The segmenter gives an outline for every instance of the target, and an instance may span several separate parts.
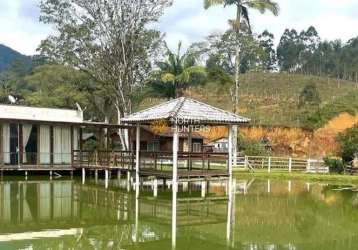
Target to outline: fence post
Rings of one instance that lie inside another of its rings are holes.
[[[292,159],[290,156],[289,161],[289,167],[288,165],[289,169],[289,173],[290,172],[292,171]]]
[[[269,157],[268,160],[268,172],[271,172],[271,157]]]
[[[248,156],[245,155],[244,161],[244,165],[245,171],[248,167]]]
[[[307,159],[307,167],[306,171],[309,172],[311,168],[310,163],[310,159]]]

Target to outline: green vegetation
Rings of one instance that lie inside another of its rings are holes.
[[[358,176],[345,175],[335,174],[317,174],[303,173],[273,172],[269,173],[266,171],[262,171],[257,170],[253,173],[246,172],[241,171],[237,171],[234,173],[237,178],[263,178],[268,179],[266,178],[273,179],[303,180],[312,181],[318,181],[333,182],[337,184],[343,184],[347,185],[352,184],[358,184]]]
[[[356,125],[356,126],[348,130],[341,134],[340,134],[338,139],[341,145],[341,155],[343,159],[346,163],[350,163],[354,158],[358,156],[358,125]]]
[[[358,109],[358,86],[356,83],[323,77],[302,75],[298,74],[276,73],[267,73],[253,72],[240,75],[240,108],[239,113],[247,116],[252,119],[252,124],[259,125],[316,128],[323,126],[328,121],[337,115],[341,112],[349,111],[349,113],[355,113]],[[228,110],[232,109],[232,100],[230,94],[230,90],[233,86],[234,82],[229,82],[223,83],[210,80],[204,85],[196,86],[189,89],[187,93],[195,98],[221,108]],[[312,108],[309,104],[299,109],[299,97],[305,86],[315,84],[321,100],[320,107]],[[137,109],[144,108],[163,101],[162,99],[146,98]]]
[[[344,171],[344,164],[342,160],[343,159],[337,158],[325,157],[324,159],[325,165],[329,167],[329,172],[331,173],[335,173],[342,174]]]
[[[313,128],[319,128],[323,126],[330,120],[338,115],[343,112],[346,112],[352,115],[356,114],[358,110],[358,85],[354,84],[356,85],[351,85],[351,90],[346,90],[348,94],[340,95],[332,90],[332,101],[327,101],[325,105],[321,106],[317,111],[312,113],[307,116],[306,121],[306,126]],[[339,91],[341,85],[338,85],[336,91]]]
[[[176,53],[172,52],[168,47],[167,50],[167,57],[166,61],[158,62],[157,65],[159,69],[152,73],[152,79],[148,82],[149,87],[149,91],[152,96],[164,97],[168,99],[177,97],[183,94],[182,90],[184,90],[190,86],[204,82],[207,74],[205,68],[200,66],[196,65],[196,60],[194,56],[188,51],[182,55],[181,50],[182,43],[179,42],[177,51]]]
[[[299,107],[307,106],[319,106],[320,102],[321,102],[320,98],[319,93],[315,84],[309,84],[305,86],[300,94],[299,99]]]

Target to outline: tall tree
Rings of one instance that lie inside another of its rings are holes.
[[[189,50],[183,53],[181,51],[182,44],[180,41],[176,52],[174,52],[167,48],[167,57],[165,61],[157,62],[158,70],[153,72],[152,76],[152,80],[150,82],[150,88],[155,91],[151,92],[156,95],[160,95],[169,99],[171,98],[175,98],[183,94],[183,90],[184,90],[191,85],[202,82],[206,77],[206,73],[205,68],[196,64],[196,60],[193,54]]]
[[[235,6],[236,8],[236,17],[234,20],[230,19],[229,22],[232,26],[236,33],[237,38],[238,37],[241,29],[241,25],[244,24],[251,30],[250,20],[249,15],[249,9],[254,9],[258,10],[262,13],[265,13],[267,10],[272,12],[274,15],[278,15],[279,11],[279,7],[277,3],[271,0],[204,0],[204,5],[205,9],[207,9],[214,5]],[[236,49],[235,74],[235,94],[234,96],[235,100],[233,110],[236,113],[238,109],[239,95],[239,82],[240,64],[239,59],[240,61],[239,53],[240,55],[240,49],[238,45]]]
[[[118,121],[120,123],[121,117],[131,112],[131,97],[134,93],[134,89],[147,78],[151,69],[152,61],[155,57],[161,42],[161,36],[159,32],[149,29],[150,25],[158,20],[165,8],[171,4],[171,0],[91,0],[41,0],[40,4],[41,12],[40,20],[45,23],[53,25],[58,32],[58,36],[51,36],[40,44],[40,52],[58,63],[70,65],[87,73],[98,83],[102,86],[104,94],[111,97],[117,111]],[[126,145],[128,140],[124,140],[123,132],[121,132],[122,145]]]
[[[258,36],[259,42],[262,48],[264,49],[265,53],[265,57],[263,60],[263,62],[264,70],[271,71],[276,69],[276,60],[277,62],[276,56],[276,52],[274,48],[274,35],[266,30]]]

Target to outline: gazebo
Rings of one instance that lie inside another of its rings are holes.
[[[189,160],[189,167],[191,164],[192,151],[191,138],[192,129],[200,129],[204,126],[228,126],[229,149],[227,153],[221,153],[227,155],[227,175],[232,176],[233,156],[236,155],[234,144],[233,127],[251,121],[249,119],[221,109],[212,106],[187,97],[181,97],[132,114],[123,118],[122,122],[136,127],[135,154],[135,160],[136,184],[139,185],[139,176],[145,176],[140,169],[140,159],[142,152],[140,150],[141,126],[168,126],[172,128],[173,133],[172,152],[172,169],[171,177],[173,182],[173,187],[177,187],[178,175],[178,153],[184,152],[178,152],[179,138],[179,133],[184,130],[188,130],[188,151],[186,154]],[[195,172],[191,172],[195,178]]]

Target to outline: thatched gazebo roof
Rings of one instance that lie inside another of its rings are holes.
[[[123,118],[122,122],[130,124],[149,124],[154,121],[162,120],[167,122],[170,124],[178,123],[183,124],[194,124],[217,125],[235,125],[249,122],[251,119],[246,118],[224,110],[212,106],[187,97],[181,97],[132,114]]]

